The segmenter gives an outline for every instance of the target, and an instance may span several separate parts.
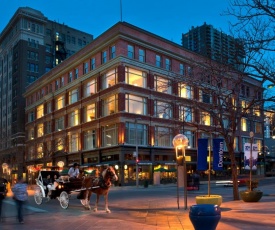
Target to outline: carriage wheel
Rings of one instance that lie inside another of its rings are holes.
[[[59,198],[60,204],[63,209],[67,209],[69,205],[69,196],[67,192],[66,191],[62,191]]]
[[[37,188],[35,191],[34,195],[34,199],[37,205],[40,205],[42,203],[42,199],[43,195],[41,189],[42,188]]]

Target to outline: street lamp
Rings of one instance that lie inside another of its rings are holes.
[[[188,146],[188,139],[185,135],[181,134],[177,134],[173,139],[173,146],[174,146],[176,151],[177,165],[177,169],[178,169],[178,165],[183,163],[184,171],[183,175],[184,177],[184,203],[185,211],[187,208],[187,173],[186,166],[185,151],[185,147]],[[179,200],[178,191],[177,193],[178,209],[179,207]],[[178,190],[179,180],[179,176],[177,179],[177,192]],[[179,150],[180,150],[181,148],[182,152],[180,156],[178,149]],[[178,170],[177,171],[178,174]]]
[[[252,191],[252,168],[253,164],[252,159],[252,146],[254,138],[254,134],[251,130],[250,135],[250,162],[249,160],[250,164],[250,186],[249,190]]]
[[[136,148],[135,155],[134,155],[136,158],[136,187],[140,186],[139,185],[139,175],[138,164],[139,160],[138,157],[138,141],[137,132],[138,134],[137,129],[137,121],[142,119],[140,118],[135,118],[135,138]]]

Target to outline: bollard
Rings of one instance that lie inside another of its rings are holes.
[[[195,229],[196,230],[215,230],[221,217],[221,213],[220,208],[218,205],[208,204],[197,204],[199,205],[195,205],[191,206],[189,213],[189,217]]]

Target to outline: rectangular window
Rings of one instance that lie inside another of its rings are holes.
[[[55,90],[58,90],[59,88],[59,79],[55,81]]]
[[[104,147],[109,146],[113,146],[118,144],[118,129],[116,125],[114,123],[113,125],[109,125],[102,127],[102,146]]]
[[[101,55],[102,64],[106,63],[107,61],[107,51],[103,51]]]
[[[183,75],[184,77],[185,73],[185,68],[183,64],[180,64],[180,71],[179,71],[181,75]]]
[[[91,103],[93,104],[86,106],[84,110],[85,112],[84,116],[85,115],[84,119],[86,121],[84,122],[89,122],[95,120],[96,116],[96,110],[95,103]]]
[[[84,91],[85,97],[91,96],[92,95],[96,93],[96,80],[94,79],[90,80],[92,81],[87,82],[84,86]]]
[[[51,127],[51,121],[47,121],[45,124],[45,134],[50,134],[52,132]]]
[[[60,131],[64,129],[64,117],[63,116],[56,119],[55,120],[55,131]]]
[[[131,113],[138,114],[147,115],[147,99],[142,97],[137,96],[133,95],[127,94],[125,96],[125,106],[126,112]]]
[[[248,131],[248,122],[246,118],[241,118],[241,130],[244,131]]]
[[[178,91],[179,95],[179,97],[190,99],[194,98],[193,97],[193,92],[192,87],[183,83],[179,83]]]
[[[97,59],[93,58],[91,60],[91,70],[94,70],[96,67],[96,60]]]
[[[65,96],[63,95],[59,97],[58,97],[56,101],[56,105],[55,106],[56,110],[58,110],[62,108],[64,108],[65,104]]]
[[[179,106],[179,120],[187,122],[192,122],[193,120],[193,115],[192,108],[187,106]]]
[[[171,94],[172,90],[171,83],[171,81],[165,78],[159,76],[155,76],[154,79],[154,85],[155,91],[161,92],[164,93]]]
[[[88,150],[96,148],[96,131],[94,130],[87,130],[89,131],[85,131],[84,134],[84,150]]]
[[[112,46],[110,49],[110,57],[111,59],[116,57],[116,46]]]
[[[111,96],[103,100],[103,108],[102,112],[103,112],[102,116],[106,116],[111,115],[117,112],[117,97],[118,96],[115,95]]]
[[[37,113],[37,119],[38,119],[44,116],[44,105],[43,104],[38,106],[36,111]]]
[[[69,152],[77,152],[79,149],[78,145],[79,147],[78,139],[79,141],[78,133],[76,133],[68,136],[69,138]]]
[[[104,89],[109,88],[115,85],[117,81],[117,74],[116,69],[112,70],[111,70],[106,73],[103,77],[103,81],[102,84],[103,82],[102,88]]]
[[[139,49],[139,61],[141,62],[145,62],[145,51],[143,49]]]
[[[79,72],[77,67],[75,70],[75,74],[74,79],[78,79],[79,75],[78,77]]]
[[[73,73],[70,71],[68,75],[68,83],[72,82],[73,78]]]
[[[155,126],[155,136],[154,138],[155,142],[155,146],[161,146],[170,147],[172,146],[173,134],[172,129],[171,129],[167,127],[163,127]]]
[[[47,114],[51,113],[52,111],[52,104],[53,103],[49,102],[47,104]]]
[[[167,58],[165,60],[165,69],[170,71],[171,69],[171,60]]]
[[[77,110],[73,111],[73,112],[69,114],[68,121],[70,127],[71,127],[75,126],[79,124],[79,112],[80,111]]]
[[[161,56],[160,55],[156,55],[156,66],[161,68],[162,67],[162,63]]]
[[[132,123],[126,122],[125,139],[125,143],[129,144],[138,145],[147,145],[148,143],[147,139],[148,135],[148,130],[147,125],[142,124],[138,123]]]
[[[139,70],[134,69],[132,68],[126,67],[125,70],[125,75],[126,73],[125,79],[126,77],[126,83],[132,85],[140,87],[146,88],[147,77],[146,73]]]
[[[28,115],[28,122],[30,122],[34,121],[34,111],[31,111]]]
[[[83,73],[86,74],[88,73],[88,62],[87,62],[83,64]]]
[[[204,92],[201,90],[199,92],[199,98],[200,102],[206,103],[208,104],[212,104],[212,95],[208,94],[210,93]]]
[[[43,127],[43,123],[39,124],[37,126],[37,137],[42,137],[44,134]]]
[[[60,87],[64,86],[64,77],[61,77],[60,82]]]
[[[78,89],[75,89],[69,92],[69,104],[70,104],[74,103],[78,101]]]
[[[170,104],[168,103],[156,100],[155,99],[154,110],[154,115],[157,117],[161,118],[168,119],[172,117],[172,109]]]
[[[128,50],[128,54],[127,55],[128,57],[133,59],[134,57],[134,46],[130,45],[127,46]]]
[[[209,126],[212,125],[212,120],[210,114],[206,112],[201,112],[200,116],[201,120],[200,118],[200,123],[203,125]]]

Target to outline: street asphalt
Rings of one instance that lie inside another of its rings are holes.
[[[28,207],[29,211],[24,224],[19,224],[15,218],[15,213],[12,218],[7,215],[0,224],[0,230],[49,230],[53,229],[64,230],[92,230],[90,229],[110,230],[178,230],[182,229],[187,230],[193,230],[194,228],[189,218],[189,210],[191,206],[196,204],[195,199],[196,195],[201,195],[207,193],[207,186],[204,181],[202,185],[200,191],[191,192],[188,195],[188,203],[187,210],[184,209],[183,200],[182,196],[178,207],[175,201],[175,196],[171,196],[164,200],[157,197],[143,200],[125,199],[121,202],[112,204],[112,213],[105,213],[102,207],[98,212],[80,210],[78,215],[67,210],[63,210],[53,213],[44,209],[40,206],[32,206]],[[263,183],[260,189],[264,193],[262,198],[259,202],[247,203],[240,200],[232,201],[232,189],[219,186],[216,188],[212,188],[212,194],[222,194],[223,200],[221,207],[221,218],[217,226],[216,230],[235,230],[239,229],[244,230],[275,230],[275,177],[267,178],[268,183]],[[137,190],[141,193],[145,191],[155,193],[157,191],[175,189],[175,184],[153,186],[151,184],[148,188],[127,186],[123,187],[112,187],[112,190],[131,193]],[[12,204],[11,193],[4,201],[7,204]],[[33,190],[29,190],[30,197],[33,197]],[[7,209],[3,213],[10,213]],[[238,189],[240,190],[245,189],[245,187]],[[212,184],[216,182],[211,181]]]

